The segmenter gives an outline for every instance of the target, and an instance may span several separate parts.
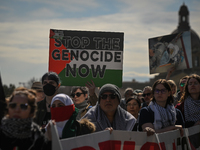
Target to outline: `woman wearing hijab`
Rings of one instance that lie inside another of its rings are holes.
[[[188,80],[187,80],[183,94],[179,102],[181,102],[180,103],[176,105],[176,108],[180,110],[182,112],[185,122],[185,127],[188,128],[195,125],[200,125],[200,76],[195,74],[194,74],[190,76],[189,76]]]
[[[148,107],[145,107],[141,109],[139,120],[139,124],[142,128],[142,130],[147,132],[147,135],[151,135],[155,133],[153,132],[160,133],[165,132],[177,129],[180,129],[182,135],[182,132],[183,134],[182,127],[184,127],[184,123],[182,115],[180,111],[174,108],[172,95],[171,88],[167,80],[163,79],[158,79],[154,84],[152,90],[153,94],[153,98]]]
[[[87,134],[91,133],[95,131],[95,127],[90,121],[86,119],[81,122],[78,122],[76,119],[79,110],[76,108],[72,100],[68,95],[64,94],[57,94],[57,95],[53,97],[51,104],[51,119],[56,121],[56,127],[58,131],[59,138],[68,138],[80,135]]]

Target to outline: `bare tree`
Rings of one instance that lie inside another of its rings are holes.
[[[25,87],[27,88],[31,88],[31,87],[34,82],[39,81],[41,82],[41,79],[38,79],[34,77],[32,78],[26,83]]]

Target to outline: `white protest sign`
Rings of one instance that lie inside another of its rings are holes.
[[[180,150],[182,150],[180,146],[178,149],[177,144],[177,139],[180,138],[180,131],[178,130],[172,130],[172,131],[161,133],[160,134],[156,134],[158,139],[158,143],[159,143],[161,149],[167,149],[171,150],[169,149],[173,150],[174,149],[179,150],[180,147]]]
[[[187,137],[186,139],[189,149],[194,150],[200,150],[200,125],[197,125],[190,128],[186,128],[185,130],[186,136]]]
[[[52,140],[53,146],[52,150],[109,150],[128,150],[132,149],[137,150],[171,150],[192,149],[190,150],[200,149],[200,127],[199,125],[187,129],[183,129],[185,133],[183,137],[180,136],[180,132],[179,130],[175,130],[163,133],[157,134],[155,134],[151,136],[147,136],[146,132],[123,131],[115,130],[110,134],[109,130],[94,133],[66,139],[58,139],[58,135],[55,126],[52,126],[52,132],[53,142]]]

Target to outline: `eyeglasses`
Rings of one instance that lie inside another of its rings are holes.
[[[8,107],[9,105],[9,108],[14,109],[17,107],[18,104],[20,107],[20,109],[25,110],[27,110],[28,106],[28,104],[27,103],[23,104],[13,103],[9,103]]]
[[[77,93],[70,94],[72,95],[70,96],[74,98],[76,94],[77,98],[78,97],[82,96],[80,95],[84,93],[77,92]]]
[[[132,107],[137,105],[138,104],[133,104],[129,103],[125,106],[130,107]]]
[[[189,82],[188,85],[190,85],[190,86],[194,84],[195,85],[199,85],[199,83],[197,82]]]
[[[104,100],[108,98],[106,97],[110,97],[111,99],[115,99],[117,95],[115,94],[110,94],[106,95],[108,94],[104,94],[100,96],[102,100],[103,98]]]
[[[147,93],[142,95],[143,97],[148,96],[152,95],[150,94],[152,93]]]
[[[185,86],[185,83],[180,83],[180,86],[183,87]]]
[[[155,89],[154,93],[157,94],[159,94],[161,91],[161,94],[165,94],[167,90],[165,89],[160,89],[162,90],[158,89]]]

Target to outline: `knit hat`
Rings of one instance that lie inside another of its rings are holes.
[[[102,86],[99,92],[99,101],[97,102],[100,102],[100,97],[103,93],[108,92],[110,92],[117,95],[119,102],[121,101],[121,95],[119,91],[119,89],[116,85],[112,84],[106,84]]]

